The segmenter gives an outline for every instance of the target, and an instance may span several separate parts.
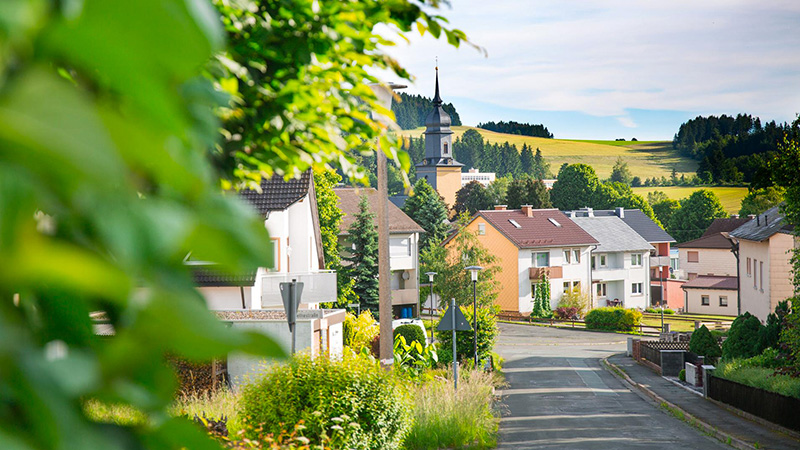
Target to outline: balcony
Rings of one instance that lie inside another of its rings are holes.
[[[668,256],[651,256],[649,257],[650,267],[659,267],[670,266],[670,257]]]
[[[418,289],[396,289],[391,291],[392,305],[400,305],[417,304],[419,301]]]
[[[547,273],[550,279],[559,279],[563,277],[563,271],[561,266],[554,266],[552,267],[533,267],[529,268],[529,279],[533,280],[537,280],[541,279],[543,274]]]
[[[301,296],[301,303],[315,303],[336,301],[337,295],[337,279],[335,271],[320,271],[322,272],[290,273],[265,273],[256,281],[260,281],[262,297],[261,301],[262,305],[282,305],[283,302],[279,288],[279,283],[295,281],[303,283],[303,288]]]

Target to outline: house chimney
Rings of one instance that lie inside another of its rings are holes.
[[[764,226],[767,226],[768,224],[768,216],[765,214]]]
[[[734,219],[738,219],[740,218],[739,214],[732,214],[731,213],[730,218]]]
[[[756,215],[757,224],[758,226],[762,225],[760,223],[760,215]]]
[[[494,210],[498,211],[502,211],[506,210],[507,206],[508,205],[495,205]]]
[[[616,213],[616,215],[620,218],[624,218],[625,216],[625,212],[624,207],[617,207],[616,209],[615,207]]]
[[[532,205],[522,205],[521,208],[522,213],[526,216],[529,217],[533,217],[533,210]]]
[[[587,213],[587,217],[594,217],[593,208],[587,207],[585,209]]]

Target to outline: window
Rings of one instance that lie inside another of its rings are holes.
[[[724,307],[728,306],[728,300],[727,296],[720,296],[719,299],[719,306]]]
[[[709,296],[707,295],[702,295],[701,298],[701,305],[704,306],[709,306],[710,302]]]
[[[536,295],[537,283],[531,283],[531,298],[534,299],[535,299]]]
[[[607,284],[605,283],[597,283],[596,286],[596,296],[599,298],[603,298],[607,296]]]
[[[555,226],[560,228],[562,225],[556,220],[552,218],[548,218],[548,222],[549,221]]]
[[[641,295],[642,293],[642,283],[632,283],[632,293],[635,294]]]
[[[642,254],[632,254],[631,257],[631,262],[632,266],[641,266],[642,264]]]
[[[564,283],[563,281],[563,286],[564,292],[568,292],[570,289],[570,283],[569,281],[565,281]]]
[[[579,249],[575,249],[574,251],[573,249],[573,259],[577,265],[578,264],[580,263],[580,253],[581,253]]]
[[[509,219],[509,222],[516,228],[521,228],[521,225],[519,223],[512,219]]]
[[[532,262],[535,267],[550,267],[549,260],[549,252],[533,252],[532,255]]]
[[[565,250],[563,251],[564,261],[564,265],[571,264],[571,254],[570,250]]]
[[[443,151],[444,155],[447,155],[448,153],[448,143],[446,142],[444,143],[443,144]]]
[[[603,254],[601,255],[599,255],[599,266],[602,267],[606,267],[607,265],[607,255]]]
[[[761,292],[763,292],[763,275],[764,263],[765,262],[761,261],[759,263],[759,277],[760,281],[759,284]]]
[[[699,262],[699,252],[695,251],[691,251],[687,252],[687,261],[691,263],[695,263]]]
[[[753,279],[753,286],[755,290],[757,287],[757,281],[758,277],[757,274],[754,274]],[[757,267],[757,261],[755,258],[753,261],[753,272],[755,272],[755,268]]]
[[[591,263],[591,268],[592,270],[596,269],[596,264],[597,256],[592,256]]]
[[[574,281],[572,284],[572,288],[575,290],[580,290],[580,281],[578,280],[579,281]]]
[[[479,223],[478,226],[478,234],[480,235],[484,235],[486,234],[486,230],[485,223]]]
[[[746,260],[746,273],[748,277],[750,277],[752,272],[751,269],[751,259],[749,256]]]

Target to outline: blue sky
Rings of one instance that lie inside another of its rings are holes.
[[[800,110],[800,1],[679,0],[663,1],[559,1],[454,0],[441,11],[454,27],[464,30],[473,42],[485,48],[489,57],[465,45],[458,50],[428,36],[411,33],[408,40],[386,50],[416,77],[405,92],[433,96],[435,57],[439,60],[442,99],[455,104],[465,125],[491,120],[510,120],[545,124],[557,138],[594,139],[637,138],[641,140],[671,139],[681,123],[698,115],[751,113],[765,120],[791,121]]]

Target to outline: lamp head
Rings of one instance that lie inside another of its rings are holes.
[[[471,276],[471,281],[475,282],[477,281],[478,273],[479,271],[483,270],[483,267],[477,266],[470,266],[465,268],[465,270],[469,271]]]
[[[432,284],[435,275],[437,275],[437,273],[435,272],[426,272],[425,275],[427,275],[430,283],[431,282]]]

